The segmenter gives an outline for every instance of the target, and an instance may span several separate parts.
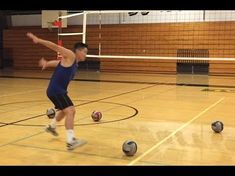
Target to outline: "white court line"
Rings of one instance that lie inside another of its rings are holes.
[[[134,164],[144,157],[158,147],[165,142],[170,138],[176,134],[178,132],[187,126],[202,115],[208,111],[212,108],[214,107],[222,101],[224,100],[224,97],[220,99],[205,109],[197,115],[187,122],[181,126],[173,132],[170,134],[165,138],[156,144],[148,150],[138,157],[129,163],[128,165],[132,165]]]
[[[12,94],[2,95],[0,97],[4,97],[11,96],[24,94],[34,92],[40,91],[44,89],[45,88],[43,88],[39,89],[33,90],[21,92]]]

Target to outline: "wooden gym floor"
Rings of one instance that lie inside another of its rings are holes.
[[[50,121],[45,115],[46,108],[53,107],[45,94],[51,72],[29,71],[16,71],[6,70],[0,72],[0,165],[128,165],[235,165],[235,123],[234,119],[235,109],[235,77],[215,76],[167,75],[141,74],[85,72],[78,73],[74,81],[70,83],[69,93],[76,106],[76,123],[75,130],[77,137],[87,140],[87,144],[72,151],[67,151],[65,146],[66,138],[65,130],[62,121],[58,127],[59,137],[54,137],[44,131],[44,126]],[[134,140],[138,145],[138,151],[134,157],[125,157],[121,149],[124,141],[130,139]],[[224,131],[220,134],[213,133],[210,126],[214,120],[221,120],[225,126]],[[104,116],[99,124],[92,121],[90,115],[93,110],[101,111]]]

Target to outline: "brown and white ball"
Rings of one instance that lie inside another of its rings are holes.
[[[98,111],[93,111],[93,114],[92,112],[91,116],[93,120],[93,121],[97,122],[100,121],[101,117],[102,119],[102,113]]]

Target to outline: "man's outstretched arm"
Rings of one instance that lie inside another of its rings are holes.
[[[33,42],[37,44],[38,43],[43,45],[56,52],[58,52],[62,55],[64,59],[73,59],[75,58],[75,54],[72,51],[61,46],[59,46],[56,44],[50,41],[39,38],[38,37],[31,33],[27,33],[27,36],[33,40]]]

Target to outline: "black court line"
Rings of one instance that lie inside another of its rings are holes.
[[[74,149],[73,151],[69,151],[69,153],[72,153],[82,155],[99,157],[113,159],[119,160],[132,161],[130,160],[134,158],[132,157],[130,158],[126,156],[125,157],[124,153],[122,158],[110,156],[100,155],[95,154],[91,153],[81,152],[76,152]],[[54,151],[59,152],[68,153],[68,151],[59,149],[53,149],[44,147],[40,147],[28,145],[20,144],[16,144],[16,142],[8,144],[10,145],[17,146],[26,148],[30,148],[44,150]],[[149,164],[156,165],[170,166],[169,164],[165,164],[156,162],[146,161],[139,161],[139,163]],[[138,153],[138,150],[137,153],[139,155],[141,155],[141,153]],[[138,157],[136,154],[135,157]],[[87,145],[86,143],[84,146]],[[76,148],[79,149],[79,148],[80,147]],[[120,149],[121,151],[121,148]]]
[[[6,144],[0,145],[0,147],[3,147],[10,144],[25,140],[25,139],[29,139],[29,138],[40,135],[40,134],[45,133],[45,131],[41,131],[41,132],[35,134],[19,139],[16,140],[12,142]],[[132,115],[128,117],[121,119],[117,119],[117,120],[102,122],[105,123],[109,123],[119,121],[128,119],[133,117],[137,115],[138,114],[138,110],[134,108],[135,109],[135,113]],[[102,123],[100,122],[98,123],[82,124],[80,125],[92,125]],[[34,125],[27,125],[15,124],[13,125],[24,126],[34,126]],[[81,124],[76,124],[73,126],[78,126]],[[2,122],[0,122],[2,125],[2,123],[6,125],[8,125]],[[42,100],[40,101],[44,101],[46,100]],[[36,125],[35,126],[39,126],[40,125]],[[60,125],[58,126],[62,126],[64,125]],[[32,101],[27,101],[30,102]],[[116,104],[115,102],[114,104]],[[118,102],[117,104],[119,104]],[[5,103],[4,105],[6,105]],[[126,106],[128,106],[127,104]],[[43,124],[42,126],[44,126]]]
[[[132,106],[130,106],[126,104],[117,103],[104,101],[100,101],[98,102],[105,103],[114,104],[116,105],[128,107],[134,110],[136,112],[132,115],[124,118],[114,120],[112,121],[98,122],[96,123],[92,122],[94,123],[80,124],[74,124],[74,126],[80,126],[91,125],[106,123],[110,123],[119,121],[126,120],[135,116],[138,114],[138,110]],[[29,101],[21,101],[8,103],[0,104],[0,106],[10,105],[11,104],[25,103],[36,102],[34,101],[39,102],[43,102],[48,100],[31,100]],[[13,124],[11,125],[20,126],[26,126],[41,127],[45,125],[40,125],[24,124]],[[79,99],[81,100],[72,100],[75,101],[84,101],[88,102],[91,100],[83,100]],[[168,91],[174,89],[172,88],[171,88],[167,90],[160,93],[164,93]],[[6,124],[8,123],[2,122],[0,122],[0,124]],[[63,126],[65,125],[58,125],[58,127]],[[113,108],[108,109],[108,110],[113,109],[114,109],[117,107]],[[84,119],[83,117],[82,119]]]
[[[75,122],[74,126],[82,126],[93,125],[97,125],[106,123],[110,123],[126,120],[136,116],[138,114],[138,110],[135,107],[124,104],[117,103],[111,102],[100,101],[98,102],[111,104],[127,107],[133,110],[135,112],[131,115],[123,118],[113,120],[105,121],[96,122],[90,123],[76,124]],[[25,126],[38,127],[42,127],[46,125],[38,125],[34,124],[36,125],[28,124],[12,124],[10,125],[21,126]],[[42,101],[40,102],[45,101],[47,100],[34,100],[32,101],[21,101],[20,103],[31,102],[38,101],[36,102]],[[4,124],[6,125],[11,123],[0,122],[0,124]],[[7,103],[9,104],[5,103],[7,104],[3,104],[1,105],[17,104],[15,103]],[[76,100],[79,101],[90,101],[88,100]],[[65,125],[58,125],[58,127],[63,126]],[[113,107],[110,109],[114,109],[117,107],[113,108]],[[78,106],[81,104],[77,105]],[[18,101],[17,103],[19,103]]]
[[[105,80],[89,79],[81,79],[75,78],[71,81],[77,81],[92,82],[103,82],[118,83],[129,83],[144,84],[156,84],[156,82],[149,82],[133,81],[119,81],[109,80]],[[13,78],[18,79],[37,79],[46,80],[50,80],[50,78],[33,77],[13,76],[0,76],[0,78],[11,78],[15,79]]]
[[[41,131],[39,132],[34,134],[23,138],[18,139],[12,142],[7,143],[2,145],[0,145],[0,147],[3,147],[10,144],[18,142],[23,140],[28,139],[35,136],[39,135],[45,132],[46,131]]]
[[[235,90],[234,89],[230,90],[232,89],[202,89],[201,91],[207,92],[220,93],[235,93]]]
[[[43,133],[45,133],[45,131],[41,131],[41,132],[36,133],[32,135],[26,137],[13,141],[6,144],[0,145],[0,147],[3,147],[7,145],[12,145],[24,147],[35,148],[35,149],[48,150],[60,152],[69,153],[67,152],[78,154],[87,155],[99,157],[108,158],[112,159],[125,160],[124,158],[112,157],[101,155],[94,154],[81,152],[70,151],[55,149],[46,148],[33,146],[18,144],[14,144],[21,141],[22,141],[26,139],[28,139],[35,136],[39,135]],[[129,159],[128,161],[130,161]]]
[[[149,86],[142,88],[126,92],[114,95],[99,99],[91,101],[77,105],[74,106],[77,106],[75,107],[80,106],[93,103],[108,99],[116,97],[127,94],[139,91],[146,89],[151,88],[155,86],[156,86],[156,84],[154,85]],[[3,126],[11,125],[21,122],[37,118],[46,115],[44,114],[40,114],[35,116],[34,116],[19,120],[9,123],[1,125],[0,127],[5,127]]]
[[[27,145],[19,144],[11,143],[10,145],[18,146],[23,147],[33,148],[36,149],[46,150],[60,152],[67,153],[69,153],[67,152],[76,154],[81,155],[83,155],[88,156],[86,155],[92,156],[105,158],[114,159],[121,160],[132,161],[128,159],[124,159],[129,157],[124,156],[124,155],[123,153],[123,158],[109,156],[101,155],[94,154],[90,153],[82,152],[76,152],[75,150],[71,151],[64,150],[58,149],[53,149],[44,147],[40,147]],[[81,147],[88,145],[86,144],[82,146]],[[76,148],[78,150],[79,148],[80,147]],[[131,159],[133,159],[132,157]],[[121,151],[121,148],[120,149]]]
[[[113,159],[119,160],[132,161],[130,160],[135,158],[132,157],[130,158],[126,156],[125,157],[124,153],[122,158],[111,156],[100,155],[92,153],[82,152],[76,152],[75,150],[71,151],[64,150],[60,149],[55,149],[43,147],[34,146],[30,145],[21,144],[17,144],[15,143],[20,141],[16,141],[16,142],[11,143],[8,145],[18,146],[20,147],[31,148],[43,150],[46,150],[59,152],[68,153],[68,152],[71,153],[82,155],[99,157]],[[164,164],[156,162],[146,161],[139,161],[139,163],[150,164],[156,165],[171,166],[168,164]],[[140,155],[142,154],[137,151],[137,154]],[[136,154],[135,157],[138,157]],[[85,147],[87,144],[84,145]],[[80,147],[76,148],[79,149],[79,148]],[[89,142],[88,144],[89,145]],[[120,149],[121,151],[121,148]]]
[[[168,85],[181,86],[185,86],[202,87],[213,87],[230,88],[235,88],[235,86],[225,85],[216,85],[202,84],[184,83],[172,83],[158,82],[154,82],[136,81],[125,81],[109,80],[105,80],[87,79],[80,79],[76,78],[72,80],[74,81],[95,82],[101,82],[118,83],[122,83],[139,84],[149,84]],[[0,76],[0,78],[5,78],[22,79],[37,79],[46,80],[50,80],[50,78],[46,78],[30,77],[11,76],[10,76]]]

